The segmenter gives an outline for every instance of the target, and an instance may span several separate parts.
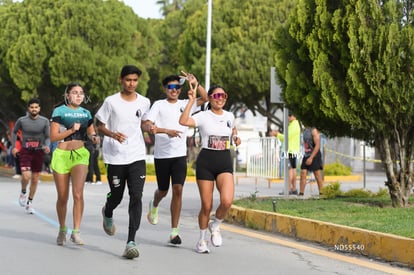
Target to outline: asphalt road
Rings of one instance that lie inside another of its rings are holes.
[[[327,248],[278,236],[224,224],[222,228],[223,246],[218,248],[211,247],[211,254],[197,254],[194,248],[199,236],[197,221],[199,202],[197,187],[193,182],[185,185],[180,231],[184,243],[179,248],[167,246],[167,240],[170,232],[169,219],[169,196],[161,204],[159,214],[159,225],[149,225],[146,219],[148,203],[156,187],[154,183],[145,183],[143,211],[141,227],[136,235],[141,257],[133,260],[128,260],[121,257],[124,248],[127,235],[128,218],[127,214],[128,194],[113,214],[118,231],[114,237],[107,236],[102,229],[102,221],[100,211],[108,191],[108,185],[86,185],[85,190],[85,208],[81,231],[85,245],[77,246],[69,242],[63,247],[55,245],[58,228],[55,206],[56,192],[53,182],[40,182],[33,206],[37,210],[35,215],[26,214],[23,208],[19,206],[17,200],[20,188],[19,181],[0,176],[0,245],[0,274],[8,275],[87,274],[197,274],[307,274],[409,274],[407,270],[384,263],[363,258],[336,253]],[[274,194],[283,190],[283,185],[267,188],[266,184],[255,184],[240,182],[236,187],[235,197],[247,196],[256,192],[261,195]],[[67,225],[72,226],[71,207],[73,202],[70,198]]]

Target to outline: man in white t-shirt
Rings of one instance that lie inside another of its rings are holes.
[[[154,196],[149,205],[149,210],[147,216],[149,223],[154,225],[158,223],[158,207],[161,200],[167,195],[171,180],[172,190],[172,198],[170,207],[172,232],[170,234],[168,242],[173,245],[180,245],[182,241],[179,235],[179,220],[182,204],[182,193],[187,171],[187,134],[188,127],[179,124],[179,118],[181,114],[188,102],[188,99],[179,99],[182,86],[182,80],[186,80],[198,87],[200,96],[192,107],[192,113],[201,110],[200,106],[208,100],[207,94],[204,88],[198,84],[197,80],[192,74],[184,73],[182,76],[176,75],[170,75],[164,78],[162,82],[166,98],[154,102],[147,116],[145,117],[147,130],[151,131],[155,136],[154,160],[158,189],[154,192]]]
[[[107,195],[105,204],[102,209],[103,223],[104,231],[109,235],[114,235],[116,230],[112,217],[114,209],[121,203],[126,185],[128,186],[128,193],[130,197],[128,209],[129,217],[128,235],[127,244],[124,252],[123,257],[131,259],[139,256],[139,252],[135,241],[135,237],[140,225],[142,212],[142,197],[146,174],[146,149],[141,126],[144,114],[148,112],[150,107],[150,100],[135,91],[138,85],[139,79],[142,73],[140,69],[132,65],[127,65],[122,68],[119,80],[122,87],[121,91],[106,98],[96,115],[99,132],[104,135],[102,147],[102,152],[104,161],[107,166],[107,175],[110,191]]]

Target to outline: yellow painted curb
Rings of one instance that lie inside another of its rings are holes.
[[[363,176],[355,174],[357,175],[343,176],[324,176],[324,182],[337,182],[335,181],[344,182],[361,181]],[[282,178],[277,178],[275,179],[268,179],[272,182],[280,183],[284,183],[284,179]]]
[[[324,176],[325,182],[348,181],[359,181],[362,179],[362,175],[353,175],[349,176]],[[14,170],[13,168],[5,167],[0,167],[0,174],[8,176],[13,176],[14,174]],[[46,182],[53,182],[53,174],[41,173],[40,176],[40,180]],[[283,183],[284,179],[277,178],[275,179],[267,179],[270,185],[270,183]],[[148,182],[156,182],[156,176],[154,175],[147,175],[146,180]],[[196,180],[195,176],[187,176],[186,181],[188,183],[194,183],[197,181]],[[241,178],[246,178],[246,176],[244,175],[236,175],[236,184],[238,184],[238,179]],[[102,175],[102,182],[107,182],[107,179],[105,175]]]
[[[412,251],[414,251],[414,239],[356,228],[308,219],[264,211],[247,209],[236,206],[232,206],[226,218],[227,222],[244,226],[255,229],[274,233],[278,233],[301,240],[306,240],[315,242],[332,247],[332,250],[340,252],[357,254],[392,262],[398,262],[414,268],[414,257],[412,257]]]
[[[54,181],[53,176],[53,174],[49,174],[41,173],[39,177],[40,180],[44,182],[52,182]],[[154,175],[147,175],[146,178],[146,182],[156,182],[156,176]],[[191,176],[187,176],[186,181],[186,183],[190,183],[195,182],[195,177]],[[103,175],[102,174],[101,179],[103,183],[108,183],[106,175]]]
[[[360,175],[352,175],[348,176],[324,176],[324,180],[325,182],[348,181],[352,181],[350,182],[356,181],[360,181],[362,180],[362,176]]]
[[[325,182],[342,181],[360,181],[361,177],[362,176],[356,175],[354,176],[330,176],[325,177]],[[53,181],[53,176],[54,175],[50,174],[41,173],[40,176],[40,180],[43,181]],[[149,182],[156,182],[156,176],[154,175],[147,175],[146,177],[146,181]],[[197,181],[196,180],[195,176],[187,176],[186,178],[186,182],[189,183],[194,183]],[[282,183],[284,182],[283,179],[272,179],[271,181],[273,182]],[[107,182],[107,179],[105,175],[102,175],[102,182]],[[7,174],[12,175],[14,174],[7,173]]]
[[[5,166],[1,167],[0,168],[0,174],[6,176],[13,176],[15,174],[15,170],[14,169],[9,167],[3,167]]]
[[[0,175],[8,176],[12,177],[15,173],[14,169],[9,167],[0,167]],[[53,175],[53,174],[44,173],[40,173],[39,178],[40,181],[45,182],[54,182]],[[146,182],[156,182],[156,176],[154,175],[147,175],[146,178]],[[193,176],[187,176],[186,179],[186,183],[195,183],[196,181],[195,177]],[[101,175],[101,179],[103,183],[108,183],[106,175]]]

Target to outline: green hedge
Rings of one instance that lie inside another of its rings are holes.
[[[147,176],[148,175],[155,175],[155,169],[154,164],[150,163],[146,163]],[[106,170],[105,165],[102,159],[99,159],[98,162],[99,168],[102,175],[106,175]],[[193,168],[192,167],[192,163],[188,163],[187,168],[187,176],[195,176],[195,172]]]
[[[346,166],[341,163],[338,161],[336,161],[336,162],[328,164],[325,164],[323,168],[325,177],[326,176],[347,176],[351,175],[352,171],[351,167]]]

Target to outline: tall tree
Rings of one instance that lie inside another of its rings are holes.
[[[180,10],[183,8],[183,4],[187,1],[185,0],[157,0],[156,4],[161,6],[160,9],[161,12],[163,16],[167,16],[171,12]]]
[[[229,106],[242,102],[255,113],[259,113],[265,116],[272,122],[280,124],[274,115],[277,106],[270,103],[270,69],[275,63],[275,42],[274,29],[287,19],[288,11],[286,7],[282,7],[283,1],[255,0],[214,0],[212,16],[211,67],[211,84],[218,83],[223,85],[229,92]],[[207,8],[206,1],[193,0],[186,3],[184,11],[188,10],[185,23],[185,28],[179,42],[177,52],[181,62],[198,74],[204,76],[206,54]]]
[[[148,42],[139,30],[146,28],[147,24],[145,20],[139,20],[132,10],[119,1],[113,0],[104,1],[98,0],[25,0],[25,1],[5,4],[0,10],[0,61],[2,65],[0,70],[1,92],[16,93],[23,101],[33,96],[39,96],[42,101],[43,109],[49,116],[53,105],[62,99],[65,85],[71,81],[80,81],[94,100],[98,101],[118,89],[117,77],[122,66],[129,63],[143,67],[144,63],[149,63],[147,58]],[[140,83],[140,91],[146,91],[148,75],[144,69],[143,79]]]
[[[278,59],[277,66],[280,78],[284,86],[284,96],[289,105],[294,107],[301,120],[310,125],[315,125],[323,131],[336,136],[354,136],[375,144],[378,149],[386,171],[388,187],[393,206],[406,206],[413,185],[414,129],[414,108],[412,103],[414,99],[414,47],[413,8],[410,1],[380,1],[370,0],[320,1],[300,0],[290,17],[289,23],[278,30],[279,39],[278,44]]]

